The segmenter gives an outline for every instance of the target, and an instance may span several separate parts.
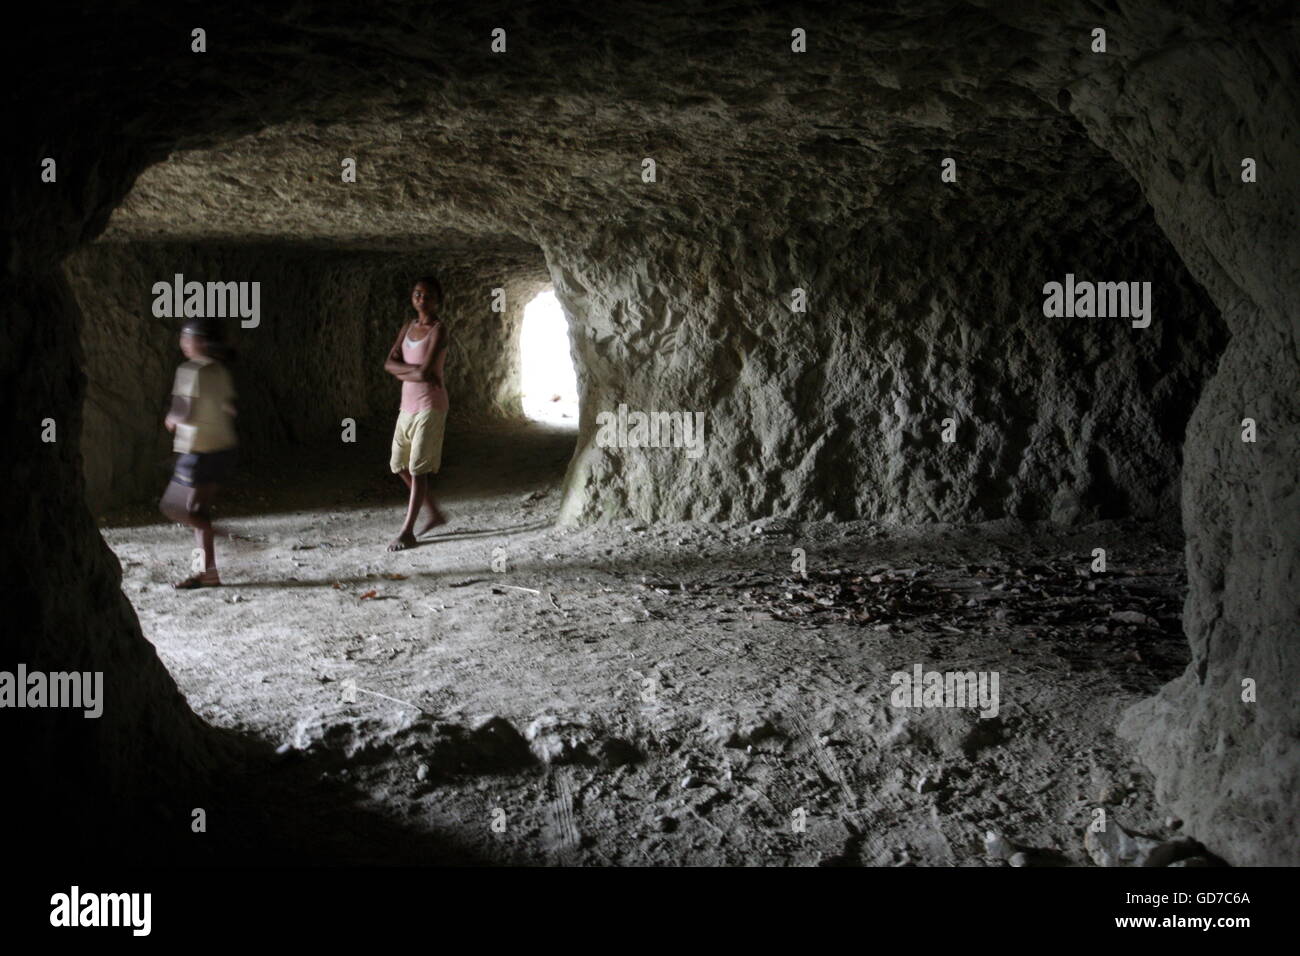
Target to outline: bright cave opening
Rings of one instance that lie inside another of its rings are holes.
[[[566,316],[553,290],[540,292],[525,308],[520,337],[520,368],[521,396],[524,415],[533,420],[576,427],[578,420],[578,404],[576,376],[572,360],[570,337]]]

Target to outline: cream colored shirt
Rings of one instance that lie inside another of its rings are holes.
[[[234,401],[235,393],[229,372],[223,364],[206,357],[184,362],[177,371],[172,395],[187,397],[190,404],[190,413],[185,423],[178,424],[175,431],[173,450],[178,453],[203,453],[219,451],[235,447],[237,443],[232,417],[225,407]]]

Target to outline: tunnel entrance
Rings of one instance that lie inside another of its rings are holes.
[[[524,309],[519,343],[521,396],[524,414],[531,419],[551,424],[562,424],[577,428],[578,406],[576,376],[572,361],[569,332],[567,319],[553,289],[546,289],[532,299]]]
[[[578,453],[592,506],[622,520],[579,530],[556,526],[570,485],[578,404],[568,319],[548,281],[552,275],[584,322],[584,386],[591,410],[638,393],[656,411],[679,369],[630,358],[678,342],[662,332],[691,322],[676,311],[701,295],[678,276],[652,295],[609,273],[594,291],[531,252],[503,264],[498,251],[439,263],[295,247],[102,243],[71,257],[67,278],[87,322],[87,474],[140,477],[147,496],[166,478],[151,470],[158,430],[148,394],[165,394],[175,365],[171,326],[152,329],[110,302],[130,302],[137,274],[263,277],[281,310],[246,338],[238,375],[246,407],[242,475],[218,504],[220,590],[175,592],[189,543],[149,507],[138,522],[109,519],[103,528],[140,626],[194,712],[220,731],[242,733],[313,768],[355,756],[424,750],[414,772],[398,757],[377,760],[348,784],[373,795],[383,821],[434,820],[476,848],[475,766],[507,771],[493,781],[494,799],[544,821],[548,797],[529,788],[528,773],[540,765],[625,767],[621,802],[666,817],[661,782],[685,759],[714,824],[735,833],[757,809],[713,770],[746,753],[746,787],[802,800],[803,762],[822,758],[801,715],[841,706],[839,674],[911,675],[998,674],[1008,696],[977,713],[941,709],[898,717],[884,697],[870,724],[828,724],[850,753],[875,754],[885,729],[905,718],[918,746],[831,769],[842,786],[875,793],[901,779],[919,798],[942,790],[968,805],[970,816],[945,815],[934,839],[928,808],[917,804],[887,839],[914,843],[907,860],[949,866],[982,845],[988,819],[1021,834],[1046,817],[1064,821],[1039,844],[1066,848],[1045,861],[1098,862],[1104,850],[1074,841],[1059,808],[1074,797],[1068,786],[1040,788],[1063,764],[1036,749],[1044,711],[1094,755],[1098,784],[1108,796],[1128,787],[1126,756],[1110,739],[1110,722],[1091,720],[1099,699],[1110,714],[1175,678],[1188,663],[1179,614],[1181,541],[1085,509],[1133,487],[1129,511],[1148,516],[1172,508],[1177,455],[1165,447],[1145,472],[1124,469],[1147,417],[1101,416],[1134,428],[1092,437],[1117,453],[1086,459],[1088,477],[1047,501],[1042,477],[1020,463],[1059,463],[1040,423],[1063,426],[1085,412],[1065,399],[1086,393],[1093,408],[1143,407],[1135,383],[1151,378],[1155,339],[1121,340],[1111,361],[1133,373],[1101,391],[1073,355],[1093,347],[1077,328],[1033,326],[1032,354],[1072,386],[1057,403],[1022,409],[1015,378],[995,373],[986,355],[1027,337],[992,330],[970,357],[987,400],[969,407],[1009,440],[996,446],[997,462],[971,471],[970,494],[991,474],[1014,515],[1060,519],[1053,528],[916,530],[886,540],[829,522],[771,521],[772,499],[734,496],[716,470],[707,493],[661,494],[689,471],[665,448]],[[383,549],[401,519],[407,492],[387,468],[398,387],[376,363],[397,331],[390,310],[426,270],[440,275],[456,344],[447,377],[454,410],[433,488],[451,522],[420,531],[418,545],[394,554]],[[833,838],[800,855],[773,839],[775,816],[731,845],[700,843],[691,828],[653,852],[608,823],[592,796],[586,826],[604,858],[734,864],[771,857],[885,865],[897,862],[890,844],[865,843],[847,854]],[[856,515],[886,515],[869,463],[843,444],[819,466],[822,493],[855,501]],[[629,717],[617,703],[625,692],[627,662],[657,681],[667,659],[679,673],[709,673],[709,681],[675,690],[674,709]],[[898,407],[893,376],[863,377],[855,366],[807,357],[811,379],[862,381],[875,407]],[[772,540],[794,547],[804,534],[835,543],[807,573],[768,572]],[[980,751],[989,773],[1024,791],[1013,809],[983,800],[980,782],[946,770]],[[1165,354],[1199,357],[1215,350],[1212,324],[1161,325]],[[579,858],[568,834],[521,837],[504,852],[530,862]],[[787,685],[790,639],[812,631],[823,649],[818,673]],[[716,354],[677,347],[673,360],[695,380],[725,380],[729,367]],[[1144,832],[1161,832],[1161,813],[1150,787],[1135,786],[1124,820]],[[315,320],[342,288],[364,318],[315,335]],[[896,360],[900,383],[952,400],[905,348]],[[118,397],[123,340],[132,344],[142,399],[128,406]],[[948,483],[927,480],[925,495],[954,518],[972,518]],[[1150,414],[1189,408],[1199,377],[1194,367]],[[765,420],[724,397],[708,406],[711,423]],[[762,494],[797,468],[774,459],[749,484]],[[1033,654],[1036,685],[1028,692],[1007,658]],[[481,307],[507,269],[504,318]],[[1079,565],[1098,549],[1110,557],[1115,582]],[[903,327],[875,324],[881,349],[910,341]],[[1198,300],[1172,282],[1171,309],[1196,316]],[[900,456],[944,474],[921,448],[900,446]],[[293,783],[268,773],[287,807]],[[684,758],[662,748],[667,737],[686,742]],[[817,424],[818,407],[803,405],[798,421]],[[738,514],[761,518],[757,526],[724,524]],[[1143,219],[1133,241],[1151,241],[1151,224]],[[885,294],[903,286],[899,274],[881,280]],[[286,376],[280,356],[303,356]],[[817,356],[837,355],[833,337]],[[1026,228],[1025,248],[1043,236]]]

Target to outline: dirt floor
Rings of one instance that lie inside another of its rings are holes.
[[[1181,672],[1188,657],[1179,622],[1185,582],[1177,533],[1128,522],[1061,531],[1006,522],[963,528],[888,529],[869,523],[554,527],[573,431],[532,425],[451,435],[437,489],[452,520],[406,553],[384,551],[400,522],[404,489],[386,470],[387,432],[377,425],[365,441],[279,462],[245,462],[220,509],[222,588],[178,593],[169,584],[187,574],[190,536],[143,506],[101,519],[144,630],[196,712],[216,727],[267,745],[243,776],[209,795],[213,831],[228,809],[250,858],[311,861],[612,864],[999,865],[1151,863],[1197,853],[1153,802],[1150,781],[1111,732],[1123,708]],[[891,674],[924,671],[998,672],[998,715],[981,719],[973,707],[894,707]],[[792,572],[794,548],[806,552],[807,577]],[[1091,571],[1096,547],[1106,549],[1107,572]],[[1101,808],[1108,827],[1088,837]]]

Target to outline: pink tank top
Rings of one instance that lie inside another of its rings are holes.
[[[411,413],[429,410],[448,411],[449,401],[445,386],[439,386],[432,382],[402,382],[400,411]],[[402,360],[411,364],[422,364],[437,335],[445,333],[440,323],[436,323],[420,341],[413,342],[409,333],[417,327],[413,324],[402,341]],[[447,352],[444,348],[432,367],[435,374],[441,381]]]

